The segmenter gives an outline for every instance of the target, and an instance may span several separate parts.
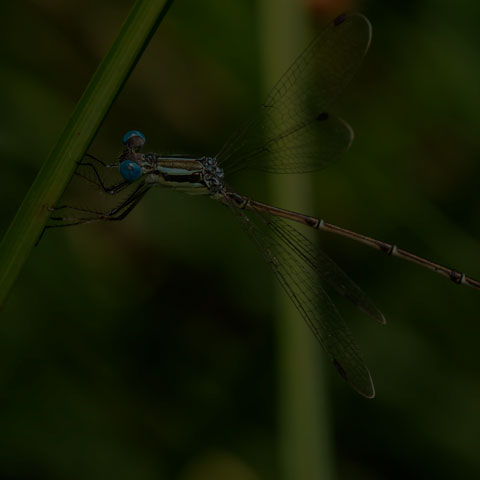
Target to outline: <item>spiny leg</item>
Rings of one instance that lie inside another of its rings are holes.
[[[51,228],[72,226],[97,221],[121,221],[135,208],[150,188],[145,188],[137,193],[136,195],[132,194],[127,200],[117,207],[106,213],[102,214],[84,209],[82,211],[96,215],[96,217],[86,217],[82,218],[68,217],[52,217],[51,220],[56,221],[60,221],[71,222],[69,223],[46,226],[45,228]]]
[[[118,167],[119,163],[120,162],[110,163],[106,163],[101,160],[93,155],[86,152],[84,156],[89,158],[95,161],[105,168],[113,168]],[[80,164],[82,164],[81,160],[79,163]]]
[[[81,223],[85,223],[94,220],[104,220],[110,217],[114,217],[117,213],[125,208],[136,199],[139,195],[143,196],[150,187],[146,187],[144,182],[141,182],[129,196],[118,205],[110,210],[106,212],[101,212],[85,208],[66,206],[55,208],[55,210],[59,210],[64,208],[68,208],[77,211],[90,214],[95,215],[95,217],[79,218],[71,217],[73,218],[63,217],[51,217],[51,220],[56,221],[72,221],[85,220]]]
[[[55,206],[48,209],[51,211],[56,211],[64,209],[69,209],[81,212],[88,213],[99,216],[110,215],[118,208],[120,208],[128,202],[131,197],[137,193],[137,191],[145,184],[141,183],[143,184],[138,185],[136,189],[122,202],[116,207],[109,212],[102,212],[95,210],[67,205]],[[125,182],[126,183],[125,187],[131,186],[131,183]],[[114,192],[119,194],[120,191]],[[51,219],[54,220],[53,216]]]
[[[98,187],[106,193],[112,195],[116,194],[120,192],[129,186],[129,182],[125,181],[115,184],[108,186],[106,186],[99,172],[93,163],[89,162],[83,162],[81,161],[77,163],[80,166],[84,166],[89,168],[93,171],[97,181],[95,181],[80,173],[76,170],[75,174],[86,181],[92,183]],[[119,164],[118,162],[110,164],[107,164],[90,154],[86,154],[85,156],[97,162],[104,168],[118,168]]]
[[[119,221],[124,219],[136,206],[150,188],[143,183],[141,183],[128,198],[119,205],[108,212],[102,213],[86,209],[71,207],[66,207],[85,213],[89,213],[96,216],[92,217],[82,217],[78,218],[74,217],[51,217],[51,221],[64,222],[66,223],[51,225],[46,225],[43,229],[35,245],[38,245],[46,230],[50,228],[57,228],[73,226],[98,221]]]

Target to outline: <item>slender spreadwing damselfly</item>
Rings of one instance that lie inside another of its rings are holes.
[[[358,308],[381,323],[386,323],[383,315],[352,280],[325,254],[286,221],[294,221],[316,229],[347,237],[386,253],[410,261],[442,275],[457,283],[480,289],[480,283],[464,274],[412,254],[393,245],[348,230],[317,218],[265,204],[236,192],[226,182],[234,172],[247,168],[286,174],[313,172],[329,166],[340,154],[348,149],[353,139],[353,131],[343,120],[328,113],[327,109],[353,77],[368,49],[371,38],[371,25],[363,15],[354,14],[339,16],[319,34],[280,79],[255,117],[230,139],[215,157],[194,158],[183,155],[163,155],[152,153],[140,153],[146,138],[138,131],[129,131],[123,138],[124,148],[117,162],[107,164],[88,154],[79,164],[75,175],[114,200],[115,204],[105,208],[62,205],[55,208],[47,228],[69,226],[98,221],[119,221],[126,217],[153,186],[170,187],[186,193],[207,195],[225,205],[236,215],[246,232],[272,268],[282,286],[340,373],[355,390],[367,397],[374,397],[374,388],[369,371],[347,326],[324,288],[329,287],[344,296]]]

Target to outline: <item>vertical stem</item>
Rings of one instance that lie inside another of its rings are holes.
[[[114,101],[163,17],[174,0],[137,0],[112,46],[90,81],[57,142],[40,170],[9,227],[0,245],[0,308],[2,307],[13,285],[46,223],[50,214],[49,207],[54,206],[60,197],[74,172],[77,161],[81,159]]]
[[[328,395],[318,344],[293,305],[278,287],[277,291],[278,363],[278,381],[279,469],[281,478],[286,479],[306,480],[317,479],[327,480],[333,478],[331,435],[329,418]],[[262,32],[261,39],[263,47],[263,62],[266,85],[272,86],[309,41],[305,19],[300,10],[300,3],[293,0],[263,0],[260,27]],[[307,176],[276,176],[271,183],[271,188],[274,204],[279,204],[297,211],[310,211],[311,185]]]

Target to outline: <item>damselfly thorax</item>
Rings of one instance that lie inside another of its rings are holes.
[[[163,156],[152,153],[140,154],[138,145],[133,146],[128,142],[120,158],[120,163],[126,162],[131,173],[134,177],[141,175],[145,180],[145,184],[149,186],[158,186],[172,188],[191,195],[209,195],[216,199],[221,196],[224,189],[224,174],[223,169],[219,167],[214,157],[191,158],[179,155],[169,156]],[[135,175],[134,171],[137,166],[141,168]]]

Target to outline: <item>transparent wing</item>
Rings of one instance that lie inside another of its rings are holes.
[[[359,309],[377,321],[382,324],[386,323],[385,317],[365,293],[326,253],[314,246],[310,240],[289,224],[279,218],[272,217],[268,219],[268,225],[283,241],[290,248],[309,265],[317,274],[319,278],[343,296]]]
[[[320,279],[328,280],[335,276],[343,278],[347,291],[354,282],[345,281],[345,276],[338,267],[332,269],[332,260],[323,263],[324,257],[315,257],[301,246],[293,248],[291,244],[296,238],[289,236],[290,228],[283,220],[269,218],[257,212],[241,210],[232,205],[232,209],[241,221],[245,230],[272,268],[281,285],[304,319],[338,371],[354,389],[370,399],[375,395],[373,383],[368,369],[348,327],[323,287]],[[326,275],[321,274],[324,266],[331,271]],[[357,293],[358,286],[352,290]]]
[[[217,160],[224,170],[229,173],[248,167],[275,173],[300,173],[319,170],[329,165],[335,158],[349,147],[353,139],[353,131],[343,120],[328,114],[326,110],[346,86],[358,69],[369,46],[371,38],[371,27],[369,21],[361,14],[339,16],[318,35],[281,78],[272,91],[256,116],[224,146],[217,156]]]

